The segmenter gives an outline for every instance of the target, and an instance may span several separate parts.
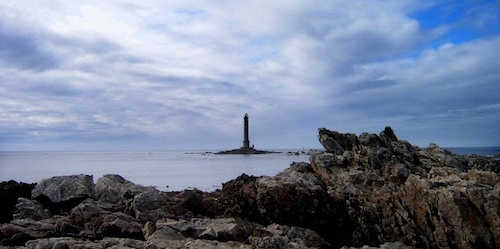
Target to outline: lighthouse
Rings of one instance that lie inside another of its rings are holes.
[[[216,152],[215,154],[220,154],[224,155],[231,154],[243,154],[247,155],[254,154],[263,154],[276,153],[280,153],[278,152],[268,151],[262,150],[258,150],[254,149],[254,145],[250,146],[249,135],[249,119],[248,114],[245,114],[243,120],[243,146],[238,149],[223,151]]]
[[[248,114],[245,114],[244,117],[244,132],[243,147],[242,145],[241,149],[250,149],[249,132],[249,121]]]

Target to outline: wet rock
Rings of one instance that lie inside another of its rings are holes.
[[[94,185],[92,175],[83,175],[62,176],[58,176],[47,179],[45,179],[38,183],[32,191],[32,198],[38,201],[48,208],[54,213],[60,213],[66,211],[68,211],[79,203],[87,198],[94,198],[95,194],[94,189]]]

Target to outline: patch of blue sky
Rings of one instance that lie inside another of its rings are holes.
[[[410,14],[410,17],[418,21],[423,32],[431,34],[439,29],[443,29],[442,33],[432,38],[421,44],[411,51],[396,57],[401,58],[414,58],[419,56],[422,51],[429,49],[437,49],[446,44],[451,43],[456,45],[491,36],[500,35],[500,22],[499,17],[500,13],[499,4],[493,0],[473,1],[462,1],[448,0],[433,5]]]
[[[467,11],[467,5],[462,1],[444,1],[444,3],[434,5],[428,8],[420,10],[411,14],[410,17],[416,19],[419,23],[421,28],[426,30],[430,30],[438,27],[445,24],[450,24],[455,23],[463,17]]]
[[[258,38],[256,39],[252,39],[246,46],[249,56],[248,56],[250,61],[256,63],[277,59],[281,55],[275,48],[276,42],[270,38]]]

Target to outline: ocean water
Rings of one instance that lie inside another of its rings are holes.
[[[500,147],[451,147],[447,148],[444,148],[451,151],[456,154],[461,155],[465,155],[474,154],[484,156],[491,156],[500,155]]]
[[[309,157],[305,154],[295,155],[290,155],[286,153],[254,155],[218,155],[196,151],[102,151],[100,152],[0,152],[0,181],[14,180],[18,182],[36,183],[45,178],[56,176],[79,174],[93,175],[94,182],[105,174],[117,174],[134,183],[146,186],[152,186],[164,191],[176,191],[195,188],[205,191],[213,191],[222,187],[222,183],[229,181],[243,174],[259,176],[263,175],[272,176],[287,168],[292,162],[309,161]]]

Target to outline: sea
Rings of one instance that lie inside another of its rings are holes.
[[[292,162],[309,162],[309,157],[305,151],[300,150],[276,150],[282,153],[250,155],[220,155],[205,151],[85,151],[73,152],[69,151],[9,152],[0,152],[0,181],[13,180],[17,182],[36,183],[45,178],[68,175],[81,174],[93,175],[94,182],[105,174],[117,174],[134,183],[146,186],[152,186],[163,191],[180,191],[186,189],[198,189],[204,191],[213,191],[222,188],[222,184],[236,178],[242,174],[257,176],[272,176],[289,167]]]
[[[117,174],[134,183],[146,186],[152,186],[163,191],[180,191],[186,189],[198,189],[204,191],[214,191],[222,188],[222,184],[236,178],[242,174],[257,176],[273,176],[290,166],[291,162],[309,162],[309,157],[304,150],[275,150],[282,153],[272,154],[246,155],[220,155],[205,151],[51,151],[24,151],[20,152],[10,151],[0,152],[0,182],[11,180],[28,183],[37,183],[43,179],[58,176],[81,174],[93,175],[94,181],[106,174]],[[500,155],[500,147],[462,147],[460,148],[445,148],[457,154],[473,154],[491,156]]]

